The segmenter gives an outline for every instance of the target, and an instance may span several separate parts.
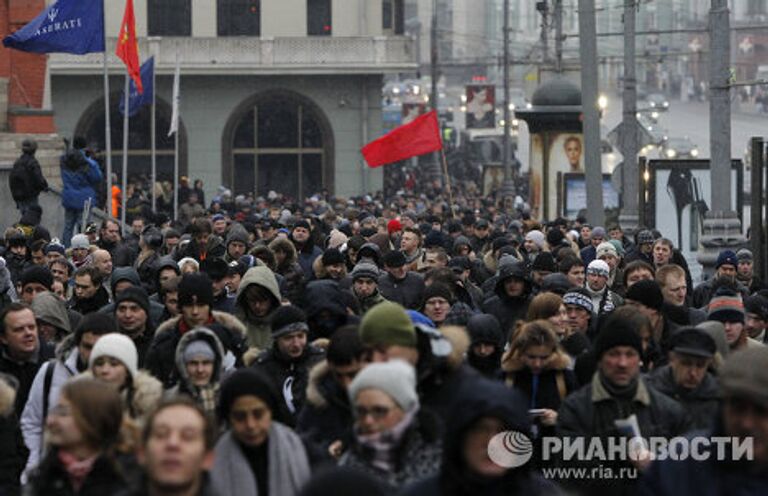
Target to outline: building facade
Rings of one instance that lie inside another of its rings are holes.
[[[342,197],[381,189],[381,171],[365,168],[359,149],[382,133],[381,92],[383,74],[416,70],[413,41],[403,34],[403,8],[401,0],[158,0],[134,0],[141,61],[154,54],[156,70],[156,125],[158,178],[172,180],[174,143],[167,135],[171,114],[173,74],[178,59],[181,70],[180,174],[203,180],[208,192],[222,184],[236,194],[266,195],[271,189],[299,199],[324,190]],[[49,57],[52,99],[57,130],[62,136],[82,135],[104,155],[103,55],[76,56],[57,54]],[[122,163],[123,122],[117,106],[125,81],[123,64],[113,54],[125,2],[106,2],[106,9],[113,165]],[[150,173],[151,110],[148,105],[129,121],[129,176]]]

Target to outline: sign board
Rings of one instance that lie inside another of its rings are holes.
[[[561,179],[560,184],[561,184],[560,195],[562,199],[562,208],[561,212],[564,217],[573,219],[583,214],[587,207],[586,178],[584,173],[566,173],[560,175]],[[611,178],[611,174],[603,174],[603,200],[604,208],[609,209],[619,208],[620,204],[619,192],[615,189]]]
[[[491,129],[496,128],[495,99],[495,86],[491,85],[468,85],[466,88],[466,100],[465,125],[467,129]]]

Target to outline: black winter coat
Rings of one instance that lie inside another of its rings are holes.
[[[291,360],[281,354],[275,342],[270,349],[264,351],[257,357],[256,361],[252,366],[263,373],[271,380],[274,390],[280,393],[285,400],[286,411],[291,414],[286,423],[293,427],[296,422],[296,418],[303,407],[305,402],[310,369],[322,361],[325,355],[325,351],[311,345],[307,345],[303,354],[296,360]],[[284,394],[289,387],[293,400],[290,404]]]
[[[322,461],[331,461],[328,451],[328,446],[339,439],[344,447],[349,447],[353,439],[353,433],[352,428],[354,421],[348,394],[333,376],[327,362],[323,361],[314,366],[310,371],[305,403],[298,417],[296,428],[297,433],[301,436],[308,449],[308,453],[313,460]]]
[[[80,491],[76,492],[71,485],[68,475],[58,458],[57,451],[53,449],[43,460],[32,475],[28,486],[25,490],[25,496],[105,496],[114,494],[123,489],[135,476],[135,465],[131,464],[130,468],[116,460],[103,455],[96,459],[90,473],[86,477]]]
[[[379,277],[378,284],[378,288],[381,295],[389,301],[397,303],[408,309],[418,310],[422,304],[423,294],[425,287],[423,278],[420,274],[412,272],[408,272],[403,280],[395,280],[390,274],[386,273]]]
[[[625,419],[634,413],[637,417],[641,435],[645,438],[656,436],[670,438],[683,434],[687,429],[686,416],[681,406],[675,401],[645,384],[642,378],[638,379],[637,392],[632,400],[620,401],[610,395],[600,381],[600,374],[596,372],[591,383],[586,385],[568,397],[560,407],[556,430],[557,435],[574,438],[581,436],[588,438],[601,438],[604,447],[608,446],[607,437],[624,437],[614,424],[616,419]],[[626,478],[618,479],[564,480],[563,484],[580,494],[621,495],[631,495],[635,489],[636,479]],[[629,461],[616,460],[608,461],[596,459],[586,460],[569,460],[562,463],[567,467],[594,469],[610,469],[617,474],[623,469],[625,473],[634,468]]]
[[[9,176],[9,185],[14,201],[18,202],[33,199],[39,196],[40,192],[44,191],[48,189],[48,184],[42,173],[41,168],[39,163],[33,154],[23,153],[16,161],[13,166],[13,170]]]
[[[720,395],[717,380],[708,371],[699,387],[691,391],[685,390],[675,383],[672,369],[669,364],[656,370],[646,378],[648,384],[660,392],[679,402],[684,409],[688,417],[688,423],[692,429],[710,429],[715,421],[720,404]]]

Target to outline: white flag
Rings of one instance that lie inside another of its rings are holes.
[[[180,105],[180,65],[179,58],[177,55],[173,86],[172,107],[172,112],[171,123],[168,135],[169,137],[178,131],[178,125]]]

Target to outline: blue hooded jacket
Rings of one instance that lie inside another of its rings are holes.
[[[61,156],[60,164],[63,187],[62,196],[62,204],[64,208],[78,210],[82,210],[87,200],[91,199],[92,203],[96,201],[96,190],[103,177],[98,164],[95,160],[87,157],[83,151],[74,149]]]

